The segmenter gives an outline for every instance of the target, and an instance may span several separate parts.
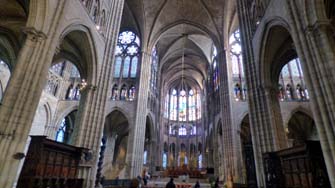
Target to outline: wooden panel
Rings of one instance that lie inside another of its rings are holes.
[[[266,183],[269,188],[275,187],[298,188],[312,188],[319,187],[326,188],[330,187],[329,181],[320,145],[319,142],[312,141],[308,141],[305,145],[298,146],[276,152],[268,153],[264,155],[265,175],[268,178]],[[271,179],[271,177],[277,177],[277,179]],[[281,182],[284,183],[282,186]]]
[[[18,183],[18,188],[24,188],[47,187],[51,188],[58,187],[62,187],[81,188],[83,184],[83,179],[76,179],[77,172],[79,167],[79,163],[84,152],[87,152],[87,149],[72,146],[60,143],[47,139],[43,136],[33,136],[29,148],[26,159],[23,166]]]

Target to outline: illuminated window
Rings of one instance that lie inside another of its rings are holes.
[[[167,154],[165,153],[163,153],[163,161],[162,159],[163,163],[162,165],[164,169],[165,168],[167,167]]]
[[[172,89],[172,91],[166,96],[165,109],[165,116],[163,117],[167,117],[171,120],[176,121],[195,121],[201,118],[201,97],[199,93],[192,89],[188,90],[182,89],[178,91],[176,89]]]
[[[151,65],[151,69],[150,86],[152,91],[156,91],[157,77],[158,61],[158,56],[157,52],[156,47],[152,50],[152,56],[151,60],[152,60]]]
[[[187,135],[187,131],[185,127],[183,126],[181,126],[178,131],[178,135],[184,136]]]
[[[201,168],[202,168],[202,157],[201,153],[198,157],[198,167]]]
[[[230,52],[230,56],[232,69],[232,73],[234,85],[234,96],[236,101],[245,101],[246,99],[246,93],[245,80],[242,55],[242,49],[241,45],[240,30],[235,30],[237,31],[233,32],[229,39]]]
[[[122,69],[122,77],[125,78],[136,78],[137,74],[137,70],[140,52],[140,41],[138,37],[134,32],[130,31],[124,31],[119,34],[118,41],[118,43],[115,50],[115,54],[116,58],[114,66],[114,78],[118,78],[120,77],[121,67]]]
[[[279,77],[278,90],[278,97],[280,101],[304,101],[309,100],[309,95],[304,80],[303,72],[302,71],[300,62],[298,58],[295,58],[288,62],[282,69]]]
[[[143,163],[144,165],[147,164],[147,151],[145,149],[143,156]]]
[[[218,91],[220,83],[219,78],[219,68],[217,62],[218,64],[217,51],[217,50],[215,46],[213,46],[212,49],[212,62],[213,76],[214,90],[217,91]]]

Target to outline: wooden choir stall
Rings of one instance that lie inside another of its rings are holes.
[[[78,179],[77,176],[80,161],[82,157],[89,150],[61,143],[48,139],[44,136],[32,136],[31,142],[28,150],[20,176],[18,182],[17,188],[81,188],[83,184],[83,179]]]

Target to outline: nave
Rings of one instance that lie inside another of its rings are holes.
[[[278,0],[15,0],[1,0],[0,8],[0,152],[0,188],[89,188],[128,187],[138,179],[139,183],[150,173],[149,186],[165,186],[172,176],[176,184],[181,186],[186,175],[187,186],[193,186],[199,180],[202,188],[217,182],[223,187],[273,188],[277,187],[322,188],[335,187],[335,79],[332,79],[335,72],[335,0],[316,0],[300,1]]]

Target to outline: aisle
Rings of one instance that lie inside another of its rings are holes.
[[[157,179],[153,179],[148,182],[148,184],[147,188],[165,188],[166,184],[168,183],[170,179],[168,178],[161,178]],[[198,179],[188,179],[188,182],[183,182],[177,178],[173,180],[176,186],[176,188],[192,188],[195,184],[197,180]],[[210,184],[206,182],[208,181],[204,179],[201,180],[199,180],[201,188],[210,188]]]

